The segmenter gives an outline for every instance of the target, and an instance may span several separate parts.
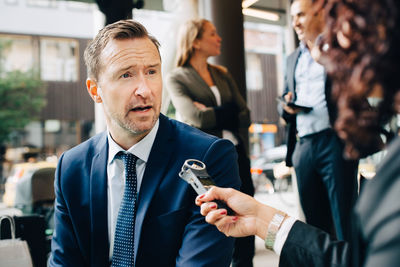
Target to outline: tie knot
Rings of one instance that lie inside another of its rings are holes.
[[[136,162],[138,158],[134,154],[126,152],[121,151],[117,153],[116,157],[122,159],[126,167],[135,167]]]

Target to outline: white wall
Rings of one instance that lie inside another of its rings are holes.
[[[93,13],[98,7],[94,4],[88,4],[79,2],[65,1],[41,1],[44,3],[50,3],[54,6],[35,6],[28,4],[28,0],[0,0],[0,32],[25,34],[57,36],[81,38],[92,38],[94,27]]]

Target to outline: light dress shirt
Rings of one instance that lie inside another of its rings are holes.
[[[282,224],[277,233],[275,237],[275,241],[273,247],[274,252],[278,255],[280,255],[284,244],[286,241],[289,233],[294,224],[297,220],[293,217],[288,217]]]
[[[296,91],[296,104],[305,106],[309,106],[313,108],[309,113],[301,112],[296,115],[296,120],[298,135],[300,138],[310,134],[317,133],[323,130],[331,127],[329,117],[325,93],[325,72],[324,67],[315,61],[312,57],[307,47],[302,43],[300,43],[300,55],[297,62],[295,71]]]
[[[125,186],[125,172],[123,160],[115,157],[119,151],[126,151],[118,145],[112,138],[109,131],[108,133],[108,145],[109,143],[108,152],[107,177],[108,216],[108,229],[110,244],[109,258],[112,259],[114,238],[115,234],[116,223],[120,205],[123,197]],[[137,183],[137,195],[139,195],[140,186],[143,179],[144,173],[151,149],[153,145],[159,126],[159,119],[157,121],[152,129],[144,138],[127,150],[129,152],[135,155],[138,159],[136,163]]]
[[[237,139],[231,131],[227,130],[223,130],[222,133],[222,138],[226,139],[231,141],[235,146],[238,145],[238,141]],[[210,86],[210,88],[214,95],[216,99],[217,105],[220,106],[221,104],[221,96],[219,91],[216,85],[212,85],[214,86]]]

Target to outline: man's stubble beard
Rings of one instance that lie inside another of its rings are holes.
[[[151,126],[149,129],[142,130],[138,129],[137,123],[129,120],[129,112],[124,116],[123,117],[119,115],[119,114],[115,112],[111,112],[105,104],[103,102],[103,108],[105,115],[109,122],[110,123],[117,127],[121,128],[131,135],[136,136],[141,135],[150,131],[154,126],[159,116],[156,112],[153,116]]]
[[[122,119],[114,117],[112,117],[112,122],[118,124],[119,128],[120,127],[130,134],[130,135],[135,136],[141,135],[145,133],[150,132],[153,127],[155,124],[159,115],[155,113],[153,116],[150,127],[146,129],[139,129],[138,124],[140,124],[140,122],[130,121],[129,118],[128,114]]]

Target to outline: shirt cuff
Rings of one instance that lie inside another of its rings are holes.
[[[276,235],[275,241],[273,247],[273,249],[277,255],[280,255],[281,252],[284,244],[286,241],[289,233],[292,227],[296,221],[296,219],[292,217],[288,217],[282,224],[278,231]]]

